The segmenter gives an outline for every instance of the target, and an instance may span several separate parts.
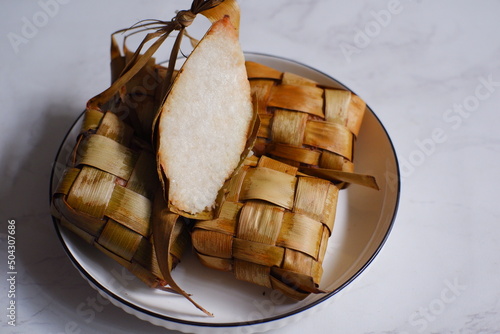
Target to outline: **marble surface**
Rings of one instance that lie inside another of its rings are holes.
[[[241,42],[245,50],[287,57],[307,64],[335,77],[360,95],[374,110],[391,136],[399,158],[402,177],[402,194],[397,219],[388,241],[369,269],[320,311],[272,333],[500,333],[500,224],[498,185],[500,181],[500,136],[497,129],[500,122],[500,40],[499,1],[360,0],[355,2],[322,0],[242,1]],[[89,98],[106,88],[109,81],[109,33],[146,18],[170,19],[176,9],[189,7],[189,1],[136,0],[132,1],[22,0],[3,2],[0,17],[0,172],[2,179],[0,197],[0,265],[2,274],[0,285],[1,333],[165,333],[169,331],[138,319],[102,300],[73,267],[59,243],[50,219],[48,193],[50,171],[59,143]],[[9,219],[16,227],[16,327],[8,325],[9,284],[7,272]]]

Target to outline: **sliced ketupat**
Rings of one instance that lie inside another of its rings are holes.
[[[164,186],[165,194],[170,210],[181,215],[201,219],[209,219],[224,182],[231,177],[244,157],[248,138],[251,134],[255,116],[252,103],[250,86],[247,76],[244,57],[238,38],[238,34],[227,15],[214,24],[192,52],[180,70],[159,112],[157,119],[158,170]]]

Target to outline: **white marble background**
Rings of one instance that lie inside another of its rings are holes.
[[[240,0],[243,11],[241,42],[245,50],[284,56],[310,65],[335,77],[359,94],[375,111],[392,137],[401,165],[402,187],[400,207],[395,226],[385,246],[368,271],[355,280],[348,291],[337,298],[325,309],[275,333],[500,333],[500,215],[498,190],[500,183],[500,109],[500,0],[469,1],[465,0],[378,0],[344,1],[322,0]],[[171,19],[174,9],[189,8],[188,0],[85,1],[69,0],[11,1],[3,0],[0,5],[0,163],[1,186],[0,201],[1,333],[62,333],[77,330],[81,333],[163,333],[167,331],[131,316],[111,305],[101,305],[92,322],[77,315],[76,307],[97,295],[71,265],[54,232],[48,209],[48,189],[51,164],[63,135],[83,108],[87,99],[104,89],[109,82],[108,51],[109,33],[145,18]],[[6,317],[7,297],[7,219],[15,219],[17,228],[17,327],[8,326]],[[40,13],[49,3],[57,7],[44,22]],[[392,14],[377,21],[375,12]],[[38,22],[38,27],[29,31],[27,22]]]

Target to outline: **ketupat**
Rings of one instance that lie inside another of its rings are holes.
[[[328,241],[333,229],[336,211],[339,189],[329,181],[298,173],[297,168],[263,156],[259,159],[249,159],[227,185],[227,195],[214,220],[196,222],[192,234],[192,242],[197,255],[203,264],[214,269],[233,272],[236,278],[277,290],[294,299],[303,299],[311,293],[322,293],[319,287],[323,269],[322,265]]]
[[[360,130],[366,107],[365,102],[356,95],[349,91],[322,86],[307,78],[288,72],[282,72],[264,65],[249,61],[246,64],[248,75],[261,121],[261,125],[254,149],[256,155],[266,155],[297,167],[303,172],[330,179],[344,186],[350,183],[357,183],[377,189],[376,181],[371,176],[356,174],[354,168],[354,144]]]
[[[216,205],[217,196],[225,181],[231,177],[246,154],[247,143],[253,132],[252,127],[255,116],[251,99],[250,88],[246,73],[244,56],[234,27],[227,16],[213,24],[186,60],[175,79],[158,116],[156,131],[158,142],[157,154],[159,174],[165,189],[165,196],[172,211],[188,217],[195,217],[199,214],[208,214]]]
[[[52,213],[62,226],[73,232],[125,267],[151,287],[164,289],[167,284],[160,271],[154,248],[151,219],[155,194],[160,185],[155,175],[155,163],[154,154],[149,144],[136,137],[130,127],[124,123],[112,112],[103,113],[95,110],[87,110],[84,116],[82,128],[74,147],[74,153],[57,187],[52,194]],[[179,220],[176,224],[174,240],[169,250],[170,262],[173,268],[178,263],[190,239],[185,224]]]
[[[193,227],[192,242],[199,260],[205,265],[214,269],[232,272],[236,278],[277,290],[293,299],[302,299],[313,293],[323,293],[320,287],[325,252],[334,224],[339,190],[352,183],[379,189],[374,177],[354,172],[353,155],[353,144],[361,126],[365,105],[361,99],[348,91],[319,86],[316,82],[292,73],[282,72],[254,62],[246,62],[249,78],[254,96],[254,106],[257,110],[261,121],[253,151],[254,155],[224,187],[226,194],[213,220],[197,221]]]

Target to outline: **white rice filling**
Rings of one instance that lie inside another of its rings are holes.
[[[250,89],[244,64],[244,58],[237,40],[218,29],[198,45],[186,62],[166,102],[160,121],[161,136],[160,150],[165,156],[165,172],[169,182],[169,197],[173,204],[183,210],[194,214],[213,207],[219,190],[238,164],[245,145],[247,134],[252,116],[252,103],[250,97]]]

